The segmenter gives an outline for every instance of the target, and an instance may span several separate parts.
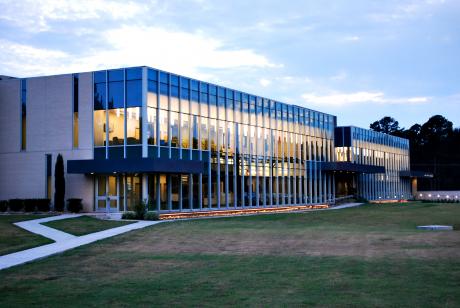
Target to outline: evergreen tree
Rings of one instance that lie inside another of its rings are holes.
[[[54,205],[54,210],[57,211],[63,211],[64,209],[65,201],[65,186],[64,167],[64,163],[63,158],[61,154],[58,154],[55,166],[55,182]]]

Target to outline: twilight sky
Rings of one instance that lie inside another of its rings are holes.
[[[0,74],[21,77],[77,72],[128,66],[147,65],[281,101],[300,105],[338,115],[338,125],[351,124],[367,128],[369,123],[386,115],[394,116],[405,127],[424,122],[432,115],[441,114],[460,126],[460,0],[381,1],[377,0],[293,1],[207,0],[179,1],[49,0],[0,0]]]

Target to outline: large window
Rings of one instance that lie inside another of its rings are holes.
[[[160,130],[160,145],[163,146],[168,146],[168,124],[169,126],[168,117],[168,111],[164,110],[161,109],[159,114]]]
[[[175,112],[171,112],[170,114],[171,136],[171,147],[179,147],[179,113]]]
[[[95,111],[94,112],[94,146],[104,146],[106,145],[105,141],[106,137],[106,111],[104,110],[97,110]]]
[[[187,114],[181,114],[181,144],[182,148],[189,148],[190,146],[189,140],[190,126],[189,115]]]
[[[204,150],[209,150],[208,131],[208,118],[204,117],[201,117],[201,149]]]
[[[129,107],[131,108],[126,108],[127,116],[127,144],[140,144],[141,142],[141,108],[139,107]]]
[[[123,145],[124,143],[124,108],[120,108],[116,109],[110,109],[108,110],[109,122],[109,145]]]
[[[198,149],[199,135],[199,117],[195,115],[192,115],[191,118],[191,125],[192,143],[192,148],[194,149]]]
[[[156,132],[157,114],[157,109],[153,108],[147,108],[147,122],[148,120],[147,127],[147,143],[150,145],[156,145]]]

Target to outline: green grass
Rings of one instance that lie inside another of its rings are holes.
[[[39,246],[51,243],[53,243],[53,241],[44,237],[31,233],[16,226],[12,223],[46,217],[50,215],[30,215],[0,215],[0,255],[4,255],[15,252]]]
[[[121,226],[133,223],[132,221],[123,221],[103,220],[85,216],[80,217],[53,221],[43,223],[43,225],[60,230],[67,233],[77,236],[80,236]]]
[[[164,223],[78,248],[63,254],[0,272],[0,297],[4,306],[12,307],[33,305],[40,306],[201,306],[377,306],[460,307],[460,231],[416,231],[415,226],[429,223],[458,225],[460,221],[460,204],[412,204],[405,205],[374,205],[342,210],[183,221]]]

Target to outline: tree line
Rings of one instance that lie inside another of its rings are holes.
[[[410,145],[410,162],[411,170],[424,171],[434,173],[434,179],[418,179],[418,188],[420,191],[427,190],[460,190],[460,127],[454,128],[452,122],[440,115],[433,115],[428,121],[423,124],[414,124],[409,129],[401,128],[397,120],[391,117],[386,116],[381,119],[370,124],[370,128],[375,131],[384,133],[409,139]]]

